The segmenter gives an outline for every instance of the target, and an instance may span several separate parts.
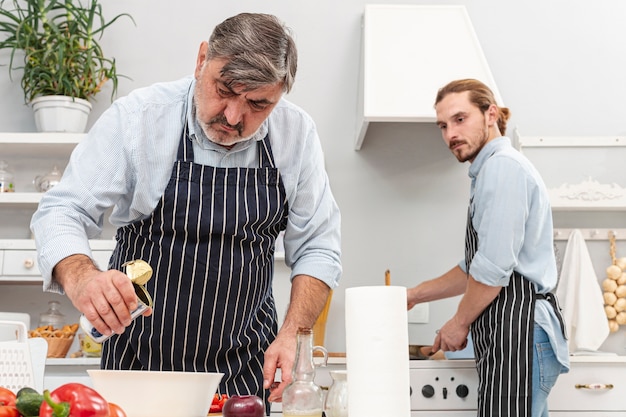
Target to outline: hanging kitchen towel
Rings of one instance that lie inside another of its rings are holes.
[[[405,287],[394,286],[348,287],[345,297],[346,359],[348,382],[348,407],[350,416],[361,417],[383,416],[388,417],[411,417],[410,390],[407,296]],[[379,408],[383,402],[385,407]]]
[[[556,294],[561,304],[569,338],[568,342],[570,354],[581,350],[596,351],[606,339],[609,334],[609,327],[604,308],[604,301],[601,289],[583,236],[580,230],[576,229],[570,233],[563,259],[560,278]]]

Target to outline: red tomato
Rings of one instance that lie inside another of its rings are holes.
[[[6,388],[2,387],[0,387],[0,406],[15,405],[16,401],[16,394],[14,393],[10,390]]]
[[[20,415],[16,408],[13,406],[0,406],[0,417],[20,417]]]
[[[16,395],[12,391],[2,387],[0,387],[0,417],[19,417],[19,413],[15,407],[16,399]]]
[[[213,398],[212,403],[210,407],[209,413],[220,413],[222,410],[224,405],[228,399],[229,397],[225,394],[219,395],[221,394],[216,393]]]

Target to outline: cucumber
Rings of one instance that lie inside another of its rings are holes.
[[[17,395],[16,404],[17,409],[23,417],[35,417],[39,416],[40,407],[43,401],[43,395],[39,393],[35,390],[28,387],[24,387],[18,391]]]

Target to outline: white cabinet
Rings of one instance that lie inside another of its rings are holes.
[[[603,415],[615,417],[620,416],[626,416],[626,386],[623,382],[626,371],[626,357],[591,357],[586,359],[572,358],[571,372],[559,376],[558,380],[549,397],[549,407],[551,415],[576,417],[588,415],[598,416]]]
[[[0,283],[30,283],[32,282],[41,283],[42,279],[40,273],[37,262],[37,254],[34,241],[27,239],[2,239],[0,242]],[[116,243],[112,240],[92,240],[90,243],[93,258],[99,268],[104,269],[108,268],[108,263],[111,253]]]
[[[56,166],[62,171],[66,166],[72,151],[84,136],[83,134],[49,133],[0,133],[0,160],[7,161],[9,170],[14,174],[15,193],[0,193],[0,309],[4,311],[25,312],[31,316],[31,328],[37,326],[40,313],[46,311],[48,300],[58,300],[61,304],[61,309],[68,323],[77,322],[80,314],[66,297],[62,295],[42,292],[42,280],[37,262],[36,247],[29,228],[31,218],[43,194],[37,191],[33,182],[36,176],[43,175],[49,172]],[[46,373],[45,388],[52,388],[70,380],[78,379],[84,382],[87,375],[85,370],[90,367],[99,368],[99,358],[71,359],[48,359],[46,363]],[[106,268],[115,243],[112,238],[90,241],[94,259],[100,268]],[[77,340],[70,349],[70,353],[78,350]],[[107,230],[105,236],[113,236]]]
[[[30,220],[43,194],[37,191],[33,180],[38,176],[47,174],[55,167],[63,171],[75,146],[84,138],[85,134],[65,133],[0,133],[0,160],[6,161],[14,176],[15,192],[0,193],[0,264],[0,282],[40,282],[41,278],[36,259],[36,249],[30,233]],[[106,267],[108,256],[113,247],[112,239],[101,242],[94,241],[92,248],[98,250],[93,254],[100,267]]]

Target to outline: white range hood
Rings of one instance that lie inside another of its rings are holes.
[[[358,104],[356,150],[360,150],[370,122],[435,122],[434,100],[438,89],[454,79],[474,78],[482,81],[493,90],[499,105],[503,105],[500,95],[466,10],[464,6],[398,5],[366,5],[363,20],[362,60]]]

